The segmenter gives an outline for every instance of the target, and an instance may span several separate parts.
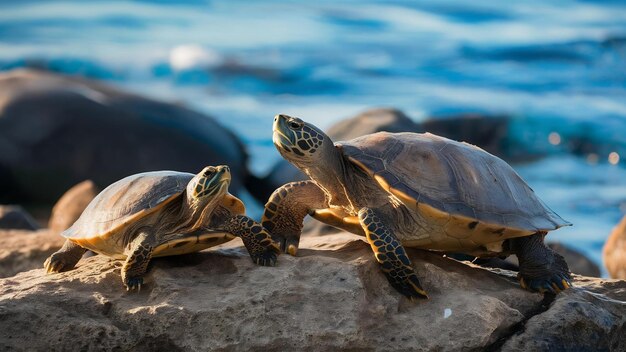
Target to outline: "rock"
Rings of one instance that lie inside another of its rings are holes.
[[[57,202],[53,207],[51,217],[49,221],[48,228],[56,232],[61,232],[67,229],[79,218],[83,211],[91,201],[101,190],[90,180],[86,180],[70,188]]]
[[[626,351],[626,281],[614,281],[583,277],[576,277],[575,283],[577,287],[558,295],[547,310],[530,318],[524,325],[512,332],[511,336],[502,346],[502,351]]]
[[[601,269],[592,261],[583,254],[562,243],[556,242],[552,242],[547,244],[550,248],[563,256],[569,267],[571,272],[580,275],[592,277],[601,277]]]
[[[243,145],[235,135],[220,125],[215,119],[177,105],[160,102],[129,93],[92,81],[33,70],[14,70],[0,75],[0,199],[52,204],[68,189],[83,180],[90,179],[100,188],[131,174],[147,171],[171,169],[196,173],[206,165],[229,164],[234,176],[231,188],[235,193],[248,181],[252,182],[246,166],[247,157]]]
[[[47,257],[62,247],[65,240],[56,232],[44,229],[37,231],[13,230],[0,230],[0,277],[9,277],[21,272],[43,267],[43,263]],[[0,312],[2,310],[0,304]]]
[[[626,215],[613,230],[606,242],[603,249],[603,257],[604,263],[611,277],[619,279],[626,279]]]
[[[510,118],[507,116],[467,113],[457,115],[436,117],[436,118],[431,117],[420,124],[421,129],[428,132],[458,141],[463,141],[480,147],[493,154],[506,160],[510,161],[513,156],[507,149],[507,142],[509,123]]]
[[[35,230],[39,228],[37,221],[20,206],[10,205],[0,205],[0,229],[12,229]]]
[[[395,133],[400,132],[421,132],[420,126],[412,120],[400,110],[389,108],[374,108],[363,112],[351,118],[345,119],[338,122],[328,128],[326,132],[334,142],[348,140],[368,134],[384,131]]]
[[[427,251],[408,250],[424,287],[430,292],[430,299],[411,302],[394,291],[381,273],[368,245],[357,236],[342,233],[323,237],[304,237],[298,257],[280,256],[277,267],[260,267],[253,264],[238,240],[210,250],[183,256],[155,259],[147,277],[147,286],[139,293],[130,294],[123,290],[119,274],[121,263],[102,256],[83,259],[75,270],[47,276],[41,268],[0,280],[0,328],[3,334],[0,344],[1,350],[190,350],[245,351],[249,350],[280,351],[288,350],[445,351],[492,350],[496,347],[510,344],[517,348],[524,343],[549,341],[552,346],[570,346],[575,342],[583,350],[606,345],[624,348],[626,312],[626,282],[575,277],[575,284],[581,287],[557,296],[554,301],[520,289],[512,272],[484,269],[458,262]],[[584,324],[586,331],[598,333],[584,341],[576,335],[576,324]],[[541,322],[551,324],[549,328],[537,329]],[[562,320],[554,319],[567,311]],[[600,315],[588,317],[587,312]]]

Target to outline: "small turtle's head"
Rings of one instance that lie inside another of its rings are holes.
[[[231,175],[229,167],[225,165],[218,166],[207,166],[190,181],[187,187],[188,196],[196,203],[206,204],[206,202],[220,197],[227,194],[231,179]]]
[[[273,142],[281,155],[289,161],[299,166],[303,164],[308,165],[314,163],[323,161],[326,155],[330,150],[334,151],[334,144],[330,138],[317,127],[298,118],[280,114],[275,116],[273,126]]]

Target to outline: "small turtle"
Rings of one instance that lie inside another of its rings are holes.
[[[87,249],[118,259],[125,260],[121,274],[122,280],[127,290],[140,289],[150,258],[189,253],[202,250],[228,241],[237,237],[241,237],[253,261],[260,265],[273,266],[280,250],[263,227],[245,215],[245,206],[239,199],[228,193],[231,177],[228,166],[208,166],[196,175],[172,171],[145,172],[127,177],[112,184],[95,197],[74,224],[61,234],[67,239],[63,247],[47,259],[44,265],[48,272],[59,272],[72,269]]]
[[[281,249],[296,255],[304,217],[310,215],[320,221],[366,237],[391,285],[407,297],[426,297],[403,246],[447,252],[466,253],[475,256],[498,256],[516,254],[520,264],[519,278],[521,286],[530,290],[558,292],[571,286],[568,266],[562,257],[544,245],[543,239],[547,232],[569,224],[546,206],[507,163],[477,147],[430,134],[379,132],[336,144],[318,128],[297,118],[278,114],[274,120],[273,141],[281,155],[307,174],[312,180],[289,183],[277,189],[266,204],[262,224],[281,245]]]

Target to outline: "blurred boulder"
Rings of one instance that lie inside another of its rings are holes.
[[[626,280],[626,215],[612,231],[604,245],[603,252],[603,257],[604,263],[611,277],[613,278]]]
[[[389,108],[375,108],[363,112],[353,117],[339,121],[326,130],[326,132],[334,142],[349,140],[360,136],[383,131],[395,133],[400,132],[421,132],[420,126],[412,120],[400,110]]]
[[[128,175],[141,172],[168,169],[196,173],[206,165],[229,164],[233,174],[231,190],[236,194],[251,177],[246,167],[247,155],[239,139],[214,119],[181,106],[152,100],[92,81],[33,70],[14,70],[0,75],[0,196],[3,200],[52,204],[68,189],[79,182],[90,178],[101,189]]]
[[[428,132],[458,141],[463,141],[478,146],[492,154],[505,159],[509,159],[507,153],[506,146],[507,148],[506,140],[508,136],[508,132],[510,117],[502,115],[486,115],[480,114],[469,113],[463,114],[430,118],[420,123],[421,131]]]
[[[20,206],[10,205],[0,205],[0,229],[13,229],[32,230],[36,230],[40,228],[36,220]]]
[[[70,189],[57,201],[52,210],[51,217],[48,224],[48,228],[55,232],[62,232],[68,228],[79,218],[83,211],[95,196],[99,193],[100,189],[90,180],[86,180],[74,186]]]
[[[571,272],[577,274],[592,277],[601,277],[601,271],[598,265],[597,265],[582,253],[560,242],[551,242],[546,245],[553,250],[563,256],[569,267]]]

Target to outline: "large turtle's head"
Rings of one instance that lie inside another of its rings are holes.
[[[225,165],[221,165],[219,166],[207,166],[190,181],[187,186],[187,194],[194,204],[200,204],[205,205],[213,200],[216,200],[227,194],[231,179],[231,175],[229,167]]]
[[[332,140],[323,132],[317,127],[298,118],[280,114],[275,116],[273,126],[273,141],[280,154],[289,161],[299,166],[313,164],[311,163],[322,162],[325,158],[325,154],[335,149]]]

